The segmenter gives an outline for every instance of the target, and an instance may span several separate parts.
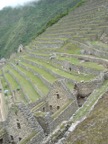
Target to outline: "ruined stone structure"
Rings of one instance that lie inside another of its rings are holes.
[[[27,106],[22,103],[13,103],[9,109],[7,117],[5,121],[1,123],[1,129],[2,131],[0,140],[1,144],[9,144],[7,143],[16,144],[24,144],[22,143],[29,144],[41,144],[42,140],[54,130],[57,126],[61,124],[61,122],[66,121],[73,115],[78,108],[78,103],[80,107],[81,101],[77,102],[79,95],[84,98],[89,96],[93,91],[94,90],[100,86],[101,86],[104,81],[104,80],[108,78],[108,74],[106,71],[105,73],[101,73],[97,78],[90,82],[87,82],[83,83],[83,82],[75,84],[74,89],[75,91],[72,92],[67,88],[63,79],[57,81],[52,85],[48,94],[45,98],[42,99],[37,101],[36,103],[32,103]]]
[[[48,94],[47,97],[42,100],[38,102],[37,101],[35,106],[33,103],[33,108],[31,103],[31,109],[29,106],[29,108],[23,104],[21,103],[11,105],[11,106],[9,109],[6,121],[4,121],[2,126],[3,126],[2,130],[4,131],[4,135],[1,135],[1,144],[9,144],[7,143],[16,144],[24,144],[22,143],[31,144],[40,144],[44,137],[53,131],[61,122],[69,119],[72,115],[78,108],[76,97],[73,92],[72,94],[65,85],[62,79],[61,81],[57,81],[52,85],[51,89]]]
[[[99,74],[94,80],[87,82],[82,82],[84,81],[75,84],[74,89],[76,90],[77,94],[78,105],[80,106],[84,105],[83,104],[86,100],[89,95],[93,93],[93,91],[100,87],[107,78],[108,80],[108,74],[107,76],[108,72],[103,72]]]
[[[34,140],[37,143],[41,143],[42,139],[44,138],[44,134],[43,130],[33,115],[27,107],[22,104],[16,104],[18,105],[14,105],[11,107],[7,117],[6,122],[5,120],[3,127],[4,125],[3,129],[5,133],[6,134],[2,136],[2,143],[5,144],[9,144],[9,143],[13,144],[22,143],[26,143],[30,144],[31,143],[33,144]]]
[[[22,44],[20,44],[17,51],[18,53],[23,52],[24,48]]]

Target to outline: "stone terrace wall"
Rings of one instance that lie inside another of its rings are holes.
[[[73,101],[75,98],[74,94],[73,96],[72,94],[68,89],[65,84],[63,80],[58,80],[60,81],[57,81],[53,84],[51,89],[50,90],[48,94],[47,100],[46,100],[48,103],[49,108],[48,106],[49,111],[53,112],[54,114],[57,110],[58,105],[60,109],[61,108],[62,108],[64,104],[70,101],[68,100]],[[50,105],[52,107],[50,110]]]
[[[7,134],[4,127],[4,122],[0,122],[0,139],[3,139],[3,143],[0,143],[1,144],[9,144],[9,142]]]
[[[65,109],[59,114],[61,115],[57,115],[59,116],[53,120],[50,124],[50,132],[51,132],[63,121],[67,121],[75,112],[78,108],[78,105],[76,100],[74,101]]]
[[[80,71],[78,72],[83,73],[90,74],[97,75],[101,72],[94,69],[88,68],[83,66],[77,65],[75,65],[67,61],[59,61],[59,64],[61,64],[62,68],[71,73],[71,72],[75,71],[76,72]],[[53,63],[55,61],[57,64],[57,60],[54,60],[53,60]]]
[[[44,139],[43,135],[43,131],[37,134],[31,139],[30,140],[30,141],[25,144],[41,144],[43,139]],[[19,144],[20,144],[20,143],[19,142]]]
[[[74,88],[76,89],[74,90],[77,90],[78,95],[82,97],[85,97],[92,93],[94,89],[95,89],[102,85],[105,79],[105,74],[103,73],[101,73],[97,78],[89,82],[84,82],[76,83]],[[107,78],[107,75],[106,76]]]
[[[42,127],[44,131],[45,134],[49,134],[50,132],[50,124],[53,120],[51,116],[50,112],[45,113],[43,114],[45,115],[37,116],[36,117],[39,123]]]
[[[46,101],[46,97],[44,97],[39,99],[36,101],[36,102],[28,104],[28,108],[31,109],[32,109],[39,104],[44,101]]]

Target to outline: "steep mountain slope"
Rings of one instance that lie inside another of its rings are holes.
[[[21,43],[24,45],[28,44],[31,40],[37,36],[38,34],[46,29],[46,24],[52,19],[58,16],[61,16],[67,14],[68,9],[72,8],[73,7],[78,3],[82,1],[83,0],[66,0],[68,1],[62,0],[51,0],[53,1],[47,0],[42,0],[38,2],[33,2],[23,7],[19,7],[15,8],[14,9],[10,7],[4,8],[4,9],[0,11],[0,57],[8,57],[11,53],[16,51],[18,47]]]
[[[108,139],[107,135],[108,131],[108,113],[107,109],[108,101],[108,93],[106,93],[99,101],[97,105],[96,105],[94,109],[89,115],[87,119],[83,121],[69,137],[68,136],[67,143],[65,144],[69,143],[67,144],[92,144],[90,143],[95,144],[106,144],[108,143]]]
[[[106,133],[104,133],[104,129],[105,125],[101,122],[102,119],[105,124],[107,124],[107,102],[108,80],[108,37],[107,33],[108,13],[107,6],[108,8],[108,0],[96,0],[92,1],[87,0],[82,6],[77,8],[72,11],[66,16],[61,19],[55,24],[47,29],[30,43],[24,47],[24,50],[16,54],[14,58],[9,59],[6,63],[2,68],[0,72],[0,78],[2,90],[2,94],[5,100],[8,107],[12,104],[21,102],[26,104],[28,107],[33,104],[31,111],[35,113],[39,108],[39,107],[43,108],[44,103],[39,102],[39,105],[35,105],[35,102],[40,101],[48,96],[48,93],[56,80],[63,80],[67,88],[71,93],[75,92],[76,99],[79,105],[78,109],[69,121],[62,124],[52,135],[48,135],[43,143],[46,144],[50,143],[51,144],[56,143],[61,137],[61,144],[67,143],[65,144],[80,143],[91,143],[92,138],[94,143],[106,144],[104,139],[106,138],[107,129],[105,129]],[[73,124],[80,121],[88,115],[93,107],[96,103],[98,99],[100,99],[91,115],[75,130],[75,133],[68,129]],[[53,116],[53,118],[57,117],[61,112],[60,108]],[[19,25],[18,30],[20,30],[20,25],[22,25],[22,19]],[[98,138],[100,135],[102,136],[98,141]],[[96,118],[100,118],[97,122]],[[89,126],[88,129],[85,125]],[[94,140],[92,137],[95,135]],[[65,110],[64,106],[62,110]],[[93,129],[91,128],[93,123]],[[84,139],[81,137],[85,136]],[[106,113],[101,113],[103,111]],[[101,125],[98,127],[99,123]],[[97,134],[96,132],[100,132]]]

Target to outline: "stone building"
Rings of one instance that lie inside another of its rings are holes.
[[[57,80],[52,86],[46,98],[47,99],[43,101],[45,102],[40,106],[40,109],[39,106],[36,112],[35,110],[35,115],[38,121],[44,130],[44,132],[48,134],[54,130],[62,121],[65,121],[69,119],[78,108],[78,106],[75,94],[70,92],[70,91],[66,86],[64,82],[64,80]]]
[[[61,122],[68,120],[75,112],[78,108],[78,106],[75,94],[69,91],[69,90],[66,86],[63,80],[58,80],[60,81],[56,81],[52,86],[47,96],[44,98],[40,100],[34,104],[33,102],[33,108],[31,103],[30,105],[32,106],[21,104],[23,103],[12,104],[10,108],[9,109],[8,114],[6,119],[7,120],[2,123],[1,124],[2,127],[0,129],[2,133],[0,135],[0,144],[41,144],[42,140],[44,139],[46,135],[50,134],[57,126],[61,124]]]
[[[30,111],[25,105],[20,103],[21,104],[14,105],[10,108],[6,121],[4,123],[4,129],[6,132],[8,138],[7,140],[7,144],[10,144],[8,143],[15,144],[24,144],[22,143],[29,144],[34,144],[35,141],[38,144],[40,144],[42,139],[44,138],[44,133],[42,128],[39,124],[36,119]],[[4,142],[2,138],[2,143],[0,144],[5,144],[6,144],[6,142],[4,143]],[[5,138],[4,139],[6,141]]]
[[[18,53],[23,52],[24,48],[22,44],[20,44],[17,51]]]
[[[72,95],[72,94],[67,88],[64,82],[62,81],[64,80],[59,80],[61,81],[56,81],[52,86],[49,92],[46,100],[48,104],[48,109],[47,107],[48,111],[49,111],[53,114],[54,113],[61,109],[62,109],[63,106],[70,101],[71,101],[76,98]]]
[[[82,82],[78,82],[74,85],[74,89],[75,89],[77,93],[77,97],[78,105],[80,106],[84,105],[83,104],[86,100],[89,95],[93,93],[93,91],[100,87],[103,83],[104,81],[108,79],[108,71],[106,71],[101,73],[96,77],[96,78],[92,80],[87,82],[83,82],[82,80]]]

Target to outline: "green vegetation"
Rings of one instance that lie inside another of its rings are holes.
[[[9,68],[11,73],[12,73],[12,75],[18,79],[19,83],[19,84],[22,88],[25,94],[29,97],[31,101],[35,101],[40,97],[33,87],[29,81],[20,75],[17,71],[13,69],[9,66],[7,67]]]
[[[42,76],[51,83],[53,83],[56,79],[56,78],[45,70],[41,68],[37,67],[35,67],[29,64],[24,62],[20,62],[21,64],[31,69],[32,70],[33,70],[39,74],[41,74],[41,76]]]
[[[83,74],[79,74],[79,75],[76,73],[75,72],[69,73],[65,71],[63,71],[55,66],[52,66],[50,63],[39,60],[34,58],[28,57],[25,58],[30,61],[31,61],[40,65],[41,66],[43,66],[52,71],[52,72],[57,74],[63,77],[71,79],[78,81],[84,80],[85,81],[95,78],[94,77],[93,75],[86,75],[86,76]]]
[[[80,48],[74,44],[67,42],[68,43],[64,44],[65,45],[56,51],[58,52],[62,52],[72,54],[80,54]]]
[[[34,132],[32,132],[29,136],[22,140],[19,144],[25,144],[29,142],[36,134],[35,130]]]
[[[30,78],[30,79],[35,86],[39,88],[38,89],[42,90],[40,91],[42,92],[44,92],[42,93],[46,95],[48,93],[48,89],[47,86],[45,86],[43,82],[35,75],[31,72],[30,72],[19,66],[16,67],[22,72],[26,74],[24,75],[29,78]]]
[[[82,62],[76,58],[70,57],[71,58],[67,57],[58,57],[59,60],[63,60],[68,61],[73,64],[79,66],[84,66],[86,68],[94,69],[95,70],[99,70],[100,71],[105,69],[103,65],[93,62]]]
[[[22,101],[22,99],[25,103],[27,101],[25,100],[23,92],[22,93],[21,89],[19,85],[12,76],[8,73],[4,73],[4,75],[8,82],[10,86],[11,91],[14,91],[15,93],[15,97],[16,95],[15,99],[16,97],[17,101]]]
[[[15,53],[17,49],[20,44],[26,45],[37,36],[45,31],[47,27],[48,27],[57,22],[59,19],[67,14],[68,14],[68,10],[73,8],[74,7],[79,3],[83,1],[81,0],[55,0],[51,1],[47,0],[41,0],[38,2],[33,2],[22,7],[10,8],[12,7],[7,7],[0,11],[0,58],[5,57],[9,57],[14,51]]]
[[[4,95],[6,96],[10,96],[10,93],[11,95],[10,89],[5,79],[4,78],[3,76],[1,79],[1,83],[3,87],[4,91]]]

